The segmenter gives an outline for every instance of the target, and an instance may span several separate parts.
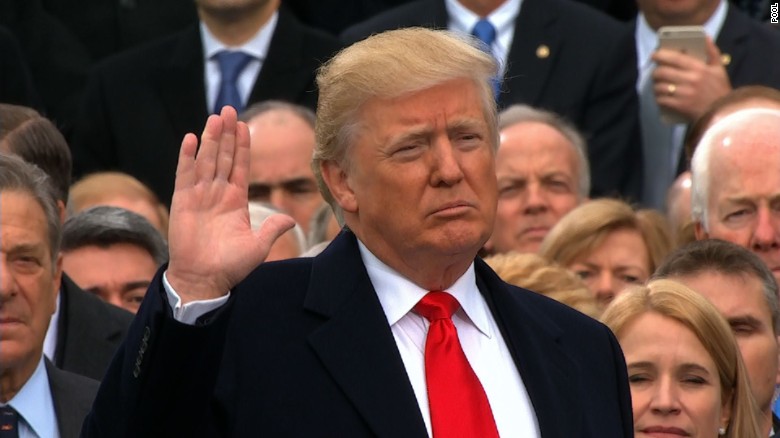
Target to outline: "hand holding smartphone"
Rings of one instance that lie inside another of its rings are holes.
[[[659,43],[659,48],[675,50],[695,58],[703,62],[707,63],[707,48],[706,35],[703,26],[665,26],[658,29]],[[661,107],[661,117],[667,123],[687,123],[686,119],[676,112]]]

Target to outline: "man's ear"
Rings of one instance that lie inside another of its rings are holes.
[[[356,213],[358,210],[358,203],[354,191],[350,184],[349,177],[343,166],[334,161],[330,160],[320,162],[320,169],[323,179],[328,187],[333,197],[339,205],[345,212]]]
[[[60,221],[63,225],[67,217],[67,211],[65,203],[61,200],[58,200],[57,203],[58,210]]]
[[[704,228],[702,223],[698,221],[697,220],[694,224],[694,233],[697,241],[698,240],[704,240],[709,238],[709,235]]]

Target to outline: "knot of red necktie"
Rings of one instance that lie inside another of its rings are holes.
[[[416,312],[431,322],[440,319],[450,319],[452,315],[461,306],[456,298],[448,293],[441,291],[432,291],[422,298],[414,308]]]

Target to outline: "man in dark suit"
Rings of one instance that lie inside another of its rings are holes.
[[[320,97],[313,167],[323,194],[349,227],[320,256],[260,265],[275,238],[294,224],[291,218],[279,215],[268,218],[259,232],[252,232],[247,218],[248,130],[230,106],[208,120],[196,158],[197,138],[190,133],[182,143],[171,217],[170,265],[155,279],[124,345],[108,372],[82,435],[87,436],[392,436],[448,436],[446,429],[456,426],[464,436],[627,437],[632,435],[630,398],[623,359],[614,337],[603,325],[535,293],[506,285],[476,255],[491,233],[497,198],[494,156],[498,138],[492,80],[498,70],[492,57],[449,33],[422,29],[406,29],[373,36],[344,50],[317,73]],[[440,317],[429,314],[434,307],[442,310]]]
[[[0,154],[0,220],[2,260],[0,264],[0,371],[0,398],[4,434],[16,432],[20,436],[47,436],[75,437],[97,391],[98,381],[57,369],[43,356],[43,345],[48,325],[56,307],[56,299],[61,277],[61,260],[59,253],[61,226],[54,189],[43,171],[15,156]]]
[[[645,205],[661,208],[668,188],[678,174],[685,170],[687,165],[682,145],[687,125],[701,117],[714,101],[730,92],[732,88],[747,85],[762,85],[780,89],[780,33],[752,19],[725,0],[707,0],[696,2],[689,8],[677,8],[674,3],[663,0],[642,0],[638,2],[640,12],[635,23],[635,44],[639,69],[639,80],[637,84],[642,110],[643,148],[646,178],[642,200]],[[706,60],[702,62],[691,55],[669,49],[656,50],[658,43],[657,31],[660,27],[674,25],[702,25],[708,38]],[[668,110],[679,116],[677,123],[661,122],[660,110]]]
[[[62,369],[100,380],[132,321],[132,313],[108,304],[81,289],[63,273],[60,291],[57,297],[56,312],[47,331],[43,353]],[[54,187],[60,220],[64,223],[71,176],[71,155],[65,139],[49,120],[40,116],[32,109],[15,105],[0,105],[0,119],[3,123],[0,133],[0,152],[16,155],[43,170],[51,180]]]
[[[490,48],[504,66],[498,101],[501,107],[522,103],[552,111],[574,123],[587,139],[592,179],[591,196],[618,195],[636,200],[640,192],[641,172],[641,149],[639,145],[638,108],[635,91],[636,71],[633,66],[633,41],[628,26],[577,2],[562,0],[498,0],[490,2],[467,0],[419,0],[386,12],[346,30],[342,36],[343,41],[350,43],[376,32],[403,27],[419,26],[442,28],[470,33],[480,18],[486,19],[495,27],[496,37]]]
[[[39,105],[39,97],[33,85],[32,79],[26,63],[24,60],[20,47],[15,37],[5,27],[0,27],[0,102],[34,107]]]
[[[152,188],[161,200],[169,202],[173,188],[173,172],[176,166],[176,145],[186,133],[199,129],[215,106],[221,78],[217,56],[222,49],[233,50],[239,49],[252,57],[240,73],[236,85],[242,106],[261,100],[278,99],[300,103],[312,108],[316,105],[317,95],[313,81],[315,69],[341,46],[333,36],[303,26],[285,9],[279,7],[279,0],[216,2],[212,0],[199,0],[197,4],[201,23],[179,33],[107,60],[96,67],[88,85],[83,110],[73,136],[74,170],[76,176],[99,170],[115,169],[131,174]]]

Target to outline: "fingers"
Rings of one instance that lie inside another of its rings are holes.
[[[227,180],[230,174],[233,163],[233,156],[235,148],[235,140],[237,120],[237,113],[231,106],[225,106],[219,116],[213,115],[209,117],[201,137],[201,144],[196,156],[195,165],[195,176],[196,182],[209,182],[217,178]]]
[[[220,115],[223,121],[222,132],[219,141],[219,148],[217,152],[215,165],[216,165],[214,177],[222,180],[227,181],[231,173],[234,163],[234,153],[236,149],[236,137],[237,115],[236,111],[231,106],[225,106]]]
[[[180,149],[176,173],[174,191],[177,191],[193,185],[195,180],[195,157],[198,143],[197,138],[194,134],[188,133],[183,139]]]
[[[238,122],[236,130],[236,143],[234,157],[235,162],[229,177],[229,182],[240,187],[248,187],[248,179],[250,155],[250,136],[248,126],[243,122]]]
[[[212,115],[208,119],[201,137],[201,144],[196,156],[195,165],[195,182],[210,181],[213,179],[216,165],[216,155],[219,148],[219,144],[223,129],[223,121],[220,116]]]
[[[713,66],[722,66],[721,53],[719,49],[709,36],[706,39],[706,45],[707,53],[708,65]]]

